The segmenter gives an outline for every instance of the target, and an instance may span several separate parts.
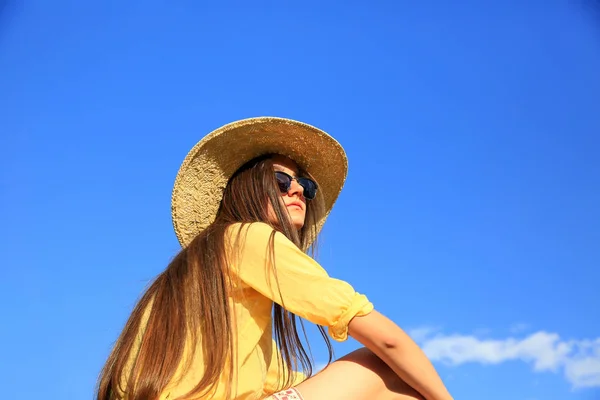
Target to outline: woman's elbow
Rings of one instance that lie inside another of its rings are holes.
[[[399,334],[400,330],[398,326],[386,317],[376,311],[374,311],[366,315],[353,318],[349,325],[349,334],[360,342],[364,344],[368,347],[373,346],[387,350],[396,349],[401,346],[401,337]]]

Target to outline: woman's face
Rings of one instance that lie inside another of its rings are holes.
[[[296,180],[292,180],[291,185],[288,191],[284,193],[281,193],[281,202],[288,212],[293,226],[299,231],[304,226],[307,204],[303,194],[303,189]],[[293,177],[298,177],[299,169],[296,163],[292,160],[286,157],[277,155],[272,158],[275,171],[281,171]],[[269,215],[271,219],[271,222],[276,223],[276,216],[271,206],[269,204]]]

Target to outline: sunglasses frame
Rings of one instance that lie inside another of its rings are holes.
[[[291,184],[294,180],[302,187],[303,191],[303,196],[308,200],[313,200],[316,196],[317,190],[318,192],[318,187],[317,183],[313,180],[309,178],[303,177],[294,177],[282,171],[275,171],[275,175],[280,174],[287,177],[289,180],[287,187],[283,193],[289,191]],[[314,183],[315,191],[315,196],[311,197],[307,197],[306,193],[308,190],[302,181],[308,181]]]

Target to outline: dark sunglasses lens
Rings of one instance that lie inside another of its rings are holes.
[[[311,200],[315,198],[316,197],[317,187],[315,182],[307,178],[302,178],[298,179],[299,183],[303,188],[304,190],[303,192],[305,198]]]
[[[290,187],[291,183],[291,181],[290,177],[283,173],[277,172],[275,172],[275,175],[279,189],[282,193],[284,193],[288,191]]]

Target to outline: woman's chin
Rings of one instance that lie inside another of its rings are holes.
[[[300,231],[303,228],[304,224],[304,220],[296,219],[292,219],[292,223],[296,230]]]

